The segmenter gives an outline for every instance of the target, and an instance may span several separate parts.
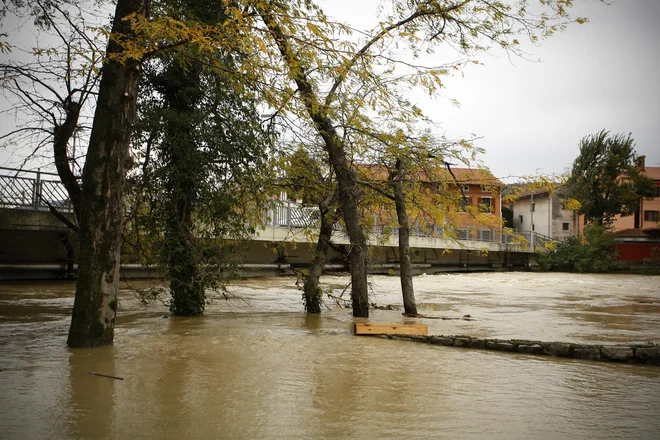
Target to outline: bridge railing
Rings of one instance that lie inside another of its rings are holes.
[[[56,174],[37,171],[27,171],[0,167],[0,207],[48,211],[50,204],[63,212],[72,212],[72,206],[65,188]],[[452,230],[447,234],[460,241],[474,241],[488,243],[501,243],[506,244],[518,242],[520,237],[524,238],[529,245],[542,247],[553,239],[531,231],[513,230],[504,234],[500,228],[488,228],[475,225],[467,225]],[[273,201],[264,211],[264,224],[268,226],[299,228],[318,226],[320,219],[319,208],[302,206],[294,202]],[[412,227],[411,236],[422,237],[439,237],[444,235],[442,230],[436,227],[432,230],[416,227]],[[380,224],[376,221],[372,232],[380,234],[396,235],[396,228]],[[343,231],[342,225],[336,224],[334,230]]]
[[[490,228],[477,225],[466,225],[458,228],[452,228],[446,232],[434,226],[433,230],[429,230],[415,226],[411,227],[411,236],[432,238],[437,237],[450,236],[459,241],[474,241],[486,243],[520,244],[525,242],[530,245],[537,245],[542,246],[553,240],[534,231],[506,229],[500,228]],[[315,228],[319,226],[320,214],[318,208],[312,207],[304,207],[294,202],[279,202],[273,201],[264,212],[264,225],[274,227],[302,228],[307,227]],[[396,236],[397,228],[390,225],[379,224],[376,218],[372,229],[373,233],[392,236]],[[335,231],[344,231],[343,226],[335,224]]]
[[[71,212],[72,206],[65,188],[56,174],[38,171],[28,171],[17,169],[0,167],[0,207],[9,208],[18,208],[36,210],[48,210],[49,203],[60,211]]]
[[[318,208],[312,207],[303,207],[296,203],[292,202],[274,202],[269,204],[264,213],[264,224],[268,226],[291,227],[303,228],[306,227],[314,227],[319,224],[320,218],[320,212]]]

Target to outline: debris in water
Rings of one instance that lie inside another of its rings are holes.
[[[93,372],[88,372],[88,374],[96,376],[104,377],[109,378],[120,380],[124,380],[124,378],[122,377],[115,376],[109,375]]]

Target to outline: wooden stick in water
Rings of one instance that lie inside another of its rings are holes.
[[[93,372],[88,372],[88,374],[96,376],[104,377],[109,378],[120,380],[124,380],[124,378],[115,376],[109,375]]]

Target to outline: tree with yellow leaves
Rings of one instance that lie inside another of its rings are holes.
[[[260,58],[276,68],[270,71],[270,78],[283,73],[283,82],[264,95],[267,101],[280,112],[291,112],[310,121],[322,141],[338,182],[340,203],[351,246],[350,250],[353,316],[368,317],[367,260],[367,242],[359,214],[360,190],[351,161],[359,152],[349,150],[346,140],[352,130],[371,127],[373,116],[407,122],[421,116],[421,111],[413,104],[402,106],[401,87],[420,87],[431,95],[442,86],[441,78],[454,68],[459,68],[478,54],[496,47],[520,54],[518,37],[525,36],[533,41],[550,36],[570,21],[567,11],[572,2],[568,0],[552,0],[540,2],[543,12],[537,15],[529,12],[527,0],[511,4],[499,1],[472,0],[454,1],[424,0],[392,1],[392,12],[360,42],[336,41],[337,34],[351,31],[345,26],[333,23],[310,1],[254,1],[235,3],[227,2],[239,23],[229,41],[260,48]],[[415,56],[432,52],[443,45],[452,46],[460,55],[460,61],[442,66],[417,66],[407,63],[403,72],[392,51],[393,44],[406,48]],[[254,71],[265,70],[262,64]],[[248,65],[254,66],[252,58]]]
[[[337,180],[340,204],[351,246],[350,251],[353,316],[367,317],[369,313],[367,279],[367,242],[359,212],[361,190],[352,164],[360,155],[348,141],[352,130],[371,129],[375,119],[388,119],[405,123],[423,116],[414,104],[402,105],[404,88],[418,88],[432,95],[442,86],[442,77],[476,59],[478,54],[498,48],[520,55],[519,38],[527,38],[534,42],[551,35],[572,21],[567,12],[573,0],[540,0],[533,9],[529,0],[510,2],[494,0],[391,0],[391,10],[374,29],[361,34],[360,38],[347,37],[353,30],[348,26],[332,21],[310,0],[224,0],[225,15],[231,18],[220,24],[197,23],[165,17],[148,18],[148,0],[118,0],[103,69],[96,112],[81,189],[81,264],[69,344],[74,346],[107,344],[112,341],[118,277],[122,197],[128,158],[128,145],[136,100],[140,61],[161,48],[193,43],[200,51],[238,53],[236,76],[257,91],[254,96],[285,117],[306,122],[312,126],[323,145]],[[398,59],[395,50],[405,50],[413,57],[434,53],[439,47],[452,47],[458,60],[440,66],[417,64]]]

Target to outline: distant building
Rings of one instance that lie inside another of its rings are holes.
[[[577,236],[583,232],[584,226],[584,216],[573,210],[565,210],[562,196],[563,188],[559,187],[554,190],[542,189],[526,192],[522,192],[510,206],[513,211],[513,228],[519,231],[533,231],[537,234],[555,240],[560,240],[572,236]]]
[[[420,187],[434,191],[446,191],[451,195],[447,198],[455,205],[443,212],[443,218],[430,218],[428,213],[414,210],[409,213],[411,224],[416,234],[441,235],[455,236],[458,240],[499,241],[500,227],[502,215],[502,205],[501,190],[505,185],[489,171],[484,169],[463,168],[452,167],[450,172],[445,169],[434,170],[433,175],[417,175],[415,179]],[[386,180],[388,174],[386,168],[379,165],[363,164],[357,168],[367,178],[378,180]],[[396,218],[396,212],[387,212],[378,207],[369,207],[375,217],[381,219]]]
[[[613,226],[614,231],[622,231],[630,229],[641,229],[639,230],[651,229],[660,227],[660,167],[645,167],[645,156],[639,156],[639,163],[640,172],[653,180],[655,185],[655,191],[654,198],[650,199],[641,199],[637,210],[634,215],[622,217],[623,216],[616,216]]]
[[[642,263],[651,259],[660,257],[660,167],[645,167],[645,156],[639,156],[639,163],[640,172],[653,180],[655,185],[655,193],[653,198],[640,200],[638,209],[632,216],[616,216],[613,225],[613,235],[616,241],[615,250],[617,254],[617,260],[619,267],[632,266]]]
[[[452,168],[453,176],[448,173],[443,174],[450,187],[461,190],[461,209],[470,206],[477,206],[480,213],[489,214],[501,220],[502,216],[502,197],[501,192],[504,184],[487,170],[467,168]],[[480,223],[477,219],[461,211],[460,216],[456,221],[454,227],[457,231],[459,239],[475,239],[479,241],[494,241],[497,231]]]
[[[617,263],[619,267],[633,267],[650,260],[660,258],[660,229],[656,228],[649,229],[627,229],[613,232],[615,243],[613,250],[617,253]]]

